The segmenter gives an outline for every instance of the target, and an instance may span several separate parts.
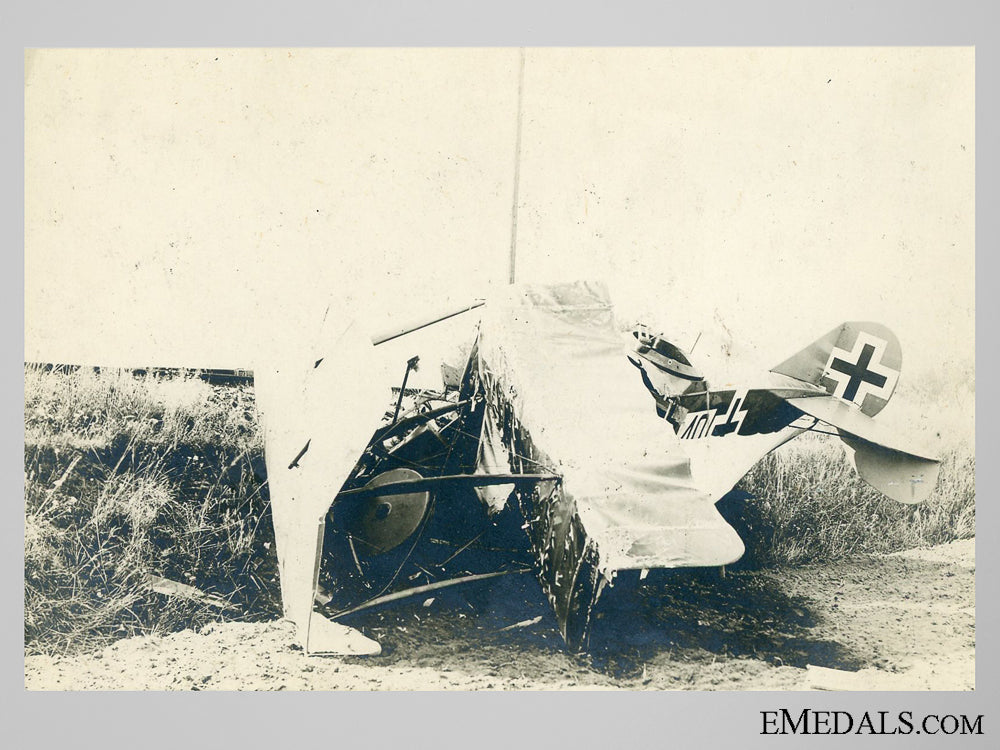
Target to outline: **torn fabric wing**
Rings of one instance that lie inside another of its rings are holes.
[[[623,335],[618,334],[604,285],[582,283],[512,288],[507,298],[488,304],[463,385],[463,397],[483,398],[496,421],[512,472],[554,474],[562,480],[538,482],[531,493],[514,492],[535,561],[538,577],[556,615],[561,634],[570,648],[586,648],[592,614],[601,592],[619,570],[651,568],[717,566],[737,561],[745,550],[740,538],[715,509],[713,498],[693,484],[690,465],[669,425],[657,416],[646,389],[627,358]],[[500,453],[493,449],[488,455],[493,462]]]
[[[379,424],[391,395],[390,378],[369,341],[348,316],[328,314],[315,337],[290,344],[278,357],[255,365],[255,391],[265,438],[265,454],[277,549],[284,615],[296,624],[298,640],[309,653],[378,654],[379,645],[354,630],[313,613],[325,515]]]
[[[502,431],[492,413],[488,412],[484,417],[477,458],[475,475],[492,475],[511,472],[511,459],[509,451],[502,438]],[[475,487],[475,492],[491,513],[497,513],[505,506],[514,488],[513,483]]]
[[[580,282],[572,284],[514,288],[506,301],[490,304],[482,322],[479,350],[482,366],[491,373],[494,397],[508,401],[515,421],[528,433],[544,467],[520,468],[523,472],[545,470],[562,475],[564,491],[575,503],[582,527],[597,546],[602,570],[657,567],[710,566],[732,563],[744,553],[743,541],[716,511],[712,498],[693,485],[688,461],[669,425],[655,415],[647,392],[626,356],[625,339],[616,330],[607,290],[600,284]]]

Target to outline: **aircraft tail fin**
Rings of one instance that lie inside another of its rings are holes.
[[[855,405],[869,418],[880,412],[888,402],[895,388],[901,367],[901,349],[897,337],[885,326],[871,322],[845,322],[771,370],[817,386],[841,401]]]

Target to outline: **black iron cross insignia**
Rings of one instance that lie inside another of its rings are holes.
[[[865,344],[856,363],[852,363],[844,359],[834,358],[831,363],[830,368],[849,376],[849,380],[844,393],[843,398],[848,401],[853,401],[862,383],[866,382],[880,388],[884,387],[887,381],[886,377],[868,369],[876,350],[872,344]]]

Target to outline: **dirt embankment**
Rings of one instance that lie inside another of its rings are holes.
[[[308,657],[291,645],[291,628],[286,622],[213,624],[201,630],[123,640],[98,653],[69,658],[34,656],[26,658],[25,681],[27,689],[88,690],[473,689],[637,689],[750,690],[805,689],[810,682],[806,665],[858,672],[851,683],[859,689],[973,689],[975,641],[974,539],[897,555],[791,569],[732,573],[676,571],[650,576],[643,587],[616,586],[604,601],[588,655],[566,654],[537,584],[527,576],[509,577],[489,587],[409,602],[378,612],[367,612],[348,621],[383,643],[382,656],[362,658]]]

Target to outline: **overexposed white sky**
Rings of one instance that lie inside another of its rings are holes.
[[[331,299],[379,327],[447,295],[456,300],[481,296],[506,281],[511,228],[519,58],[517,49],[184,50],[45,50],[29,52],[26,61],[25,357],[30,360],[122,365],[245,367],[276,342],[308,328]],[[773,365],[843,320],[880,320],[901,337],[905,371],[958,370],[972,365],[974,306],[974,56],[972,48],[584,49],[527,49],[524,72],[517,262],[518,280],[605,279],[626,318],[641,318],[687,345],[702,331],[706,355],[715,340],[730,337],[748,360]]]

